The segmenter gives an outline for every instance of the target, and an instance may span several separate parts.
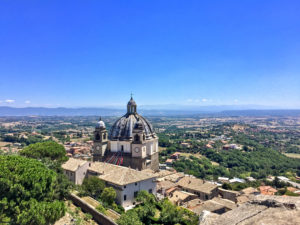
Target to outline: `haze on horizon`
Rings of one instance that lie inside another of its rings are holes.
[[[136,1],[107,2],[91,1],[80,2],[76,1],[1,1],[0,9],[0,106],[23,107],[124,107],[129,99],[131,91],[138,105],[147,106],[182,105],[189,106],[252,105],[283,108],[300,108],[300,1],[255,0],[205,2],[193,1]]]

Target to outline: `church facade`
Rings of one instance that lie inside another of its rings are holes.
[[[112,164],[124,166],[139,170],[150,169],[157,171],[159,170],[158,145],[158,138],[151,124],[143,117],[137,113],[137,105],[132,96],[127,105],[127,113],[116,121],[111,128],[109,135],[106,129],[105,123],[100,119],[96,125],[94,133],[93,158],[93,161],[107,162]]]

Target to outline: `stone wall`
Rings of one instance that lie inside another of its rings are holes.
[[[100,224],[103,225],[117,225],[117,223],[116,223],[109,218],[105,215],[96,210],[95,208],[74,194],[72,194],[71,193],[70,198],[74,204],[80,207],[83,211],[92,215],[94,220]]]

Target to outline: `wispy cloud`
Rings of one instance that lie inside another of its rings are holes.
[[[8,100],[5,100],[5,102],[10,104],[15,102],[15,100],[10,99],[6,99]]]
[[[190,103],[195,103],[206,102],[213,101],[206,98],[198,99],[199,98],[195,99],[187,99],[187,102]]]
[[[32,102],[30,100],[26,100],[24,103],[26,104],[30,104]]]
[[[239,102],[238,99],[234,99],[235,104],[236,103]]]

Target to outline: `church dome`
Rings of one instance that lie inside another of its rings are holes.
[[[110,140],[131,140],[133,137],[132,130],[138,127],[139,129],[145,133],[146,139],[150,139],[155,137],[155,133],[152,126],[148,120],[147,120],[136,112],[136,105],[135,101],[131,98],[127,105],[127,113],[116,121],[112,127],[110,131]]]

